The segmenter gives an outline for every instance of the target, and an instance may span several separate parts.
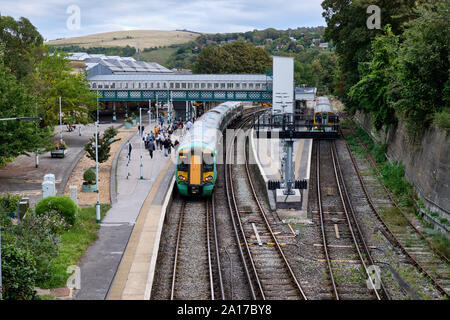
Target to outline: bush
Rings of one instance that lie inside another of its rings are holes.
[[[6,193],[7,194],[0,194],[0,212],[16,212],[18,203],[23,195]]]
[[[2,252],[2,274],[3,284],[2,289],[3,299],[8,300],[29,300],[35,298],[35,293],[34,289],[36,276],[37,276],[36,263],[30,251],[16,246],[15,244],[5,237],[6,239],[2,238],[1,250]]]
[[[36,280],[38,283],[44,281],[50,278],[51,274],[51,260],[58,256],[59,250],[59,234],[61,234],[68,228],[68,224],[64,220],[56,211],[50,211],[44,215],[31,214],[20,224],[16,226],[15,231],[17,241],[16,246],[29,250],[33,255],[36,262],[37,275]]]
[[[444,111],[437,113],[435,113],[434,118],[435,123],[442,129],[447,130],[445,131],[450,132],[450,109],[445,109]]]
[[[113,138],[118,134],[118,130],[112,126],[105,130],[103,135],[103,139],[107,139]]]
[[[85,184],[94,184],[94,182],[96,179],[96,173],[91,169],[89,169],[85,171],[83,175],[83,178],[85,182]]]
[[[47,214],[52,211],[57,212],[60,216],[64,218],[65,222],[72,226],[74,225],[75,221],[75,215],[77,211],[77,207],[75,203],[68,197],[64,196],[51,196],[46,198],[39,201],[36,206],[35,211],[37,215],[43,215]]]

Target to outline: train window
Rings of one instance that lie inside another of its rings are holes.
[[[317,123],[321,123],[322,121],[322,114],[320,113],[316,113],[315,118],[315,119]]]
[[[209,152],[204,152],[203,155],[203,171],[205,172],[214,170],[214,162],[213,153]]]
[[[336,115],[332,113],[329,113],[328,116],[328,122],[331,123],[335,123],[336,121]]]
[[[178,171],[188,171],[188,158],[184,153],[180,153],[179,156],[177,166]]]

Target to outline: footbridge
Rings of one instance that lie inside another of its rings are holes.
[[[98,92],[100,101],[109,102],[168,101],[239,101],[272,102],[272,76],[268,74],[147,74],[113,74],[111,75],[97,75],[88,78],[91,90]]]

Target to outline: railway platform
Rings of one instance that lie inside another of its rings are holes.
[[[127,169],[127,155],[126,148],[122,148],[117,160],[116,180],[117,192],[117,199],[102,221],[97,240],[87,251],[80,262],[81,287],[74,295],[74,300],[140,300],[149,299],[153,272],[155,266],[159,245],[159,238],[163,225],[165,210],[172,193],[174,181],[175,162],[169,157],[164,157],[164,150],[155,150],[151,160],[147,150],[143,148],[143,179],[140,179],[140,138],[137,133],[130,140],[133,146],[130,163]],[[171,156],[176,156],[173,148]],[[127,170],[132,174],[127,178]]]
[[[281,160],[281,155],[283,151],[283,143],[282,139],[257,137],[255,130],[253,128],[250,137],[250,144],[251,154],[250,158],[258,167],[262,180],[265,184],[270,206],[272,210],[280,211],[282,215],[300,219],[306,219],[307,206],[308,202],[308,189],[301,190],[301,206],[300,210],[277,210],[275,190],[268,190],[268,180],[280,180]],[[313,139],[296,139],[294,143],[294,171],[296,180],[306,180],[309,186],[311,156]]]

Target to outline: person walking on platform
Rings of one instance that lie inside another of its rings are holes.
[[[165,139],[163,134],[160,134],[159,136],[159,140],[160,150],[163,150],[164,143]]]
[[[170,153],[172,146],[173,148],[173,145],[169,137],[166,137],[163,143],[164,147],[164,154],[166,158],[171,152]]]
[[[148,145],[149,154],[152,159],[153,157],[153,152],[155,149],[155,145],[153,141],[151,140],[149,140]]]
[[[128,159],[130,162],[131,158],[131,152],[133,147],[132,146],[131,142],[129,142],[127,146],[128,155]]]

